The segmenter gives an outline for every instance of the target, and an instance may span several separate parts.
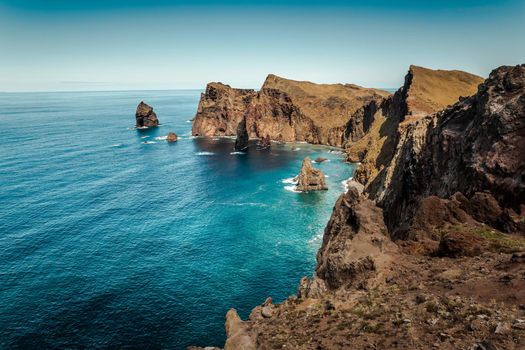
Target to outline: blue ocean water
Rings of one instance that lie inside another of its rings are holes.
[[[234,140],[189,138],[200,91],[135,91],[131,92],[7,93],[0,94],[2,132],[0,147],[0,349],[111,349],[120,348],[183,349],[189,345],[221,345],[224,340],[224,315],[230,307],[235,307],[243,318],[269,295],[279,302],[294,293],[301,277],[312,273],[323,230],[337,197],[344,190],[341,182],[352,175],[354,169],[326,147],[301,144],[273,145],[272,151],[256,151],[253,147],[247,154],[231,154]],[[331,161],[316,165],[328,175],[329,192],[304,194],[287,191],[282,180],[295,176],[305,155],[326,157]],[[135,107],[142,99],[153,106],[162,124],[160,128],[144,131],[133,130]],[[176,144],[170,144],[158,138],[166,135],[171,130],[182,136]]]

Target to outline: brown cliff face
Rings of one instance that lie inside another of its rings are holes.
[[[387,170],[387,180],[384,187],[375,193],[379,205],[384,208],[386,221],[391,230],[406,229],[417,211],[423,198],[434,195],[446,199],[458,192],[462,194],[460,205],[461,209],[479,221],[503,231],[524,231],[525,185],[525,90],[525,65],[513,67],[501,67],[493,71],[489,77],[479,88],[478,93],[455,104],[438,113],[423,118],[406,126],[403,131],[393,159]]]
[[[154,112],[152,107],[145,103],[141,101],[136,110],[136,127],[140,128],[143,127],[155,127],[159,125],[159,121],[155,112]]]
[[[234,136],[238,125],[244,116],[247,107],[256,94],[255,90],[247,89],[234,89],[227,85],[220,83],[208,83],[206,90],[201,96],[196,115],[193,122],[192,129],[192,135],[197,136]]]
[[[269,75],[258,94],[251,90],[233,89],[225,85],[214,83],[209,84],[207,90],[202,96],[192,130],[193,135],[208,136],[216,136],[234,135],[236,126],[244,115],[246,116],[249,136],[253,138],[262,138],[268,135],[272,140],[287,141],[300,141],[337,146],[342,146],[345,126],[350,116],[366,103],[380,100],[389,94],[380,90],[363,88],[355,85],[345,84],[316,84],[309,82],[295,81]]]
[[[234,323],[236,331],[231,341],[249,348],[266,349],[430,349],[524,349],[525,343],[525,227],[525,65],[495,69],[474,96],[465,98],[437,113],[408,119],[417,115],[407,101],[413,76],[408,77],[409,82],[392,97],[382,102],[364,138],[394,146],[373,181],[367,183],[363,193],[353,188],[339,198],[325,230],[322,245],[318,252],[316,270],[312,279],[302,278],[297,297],[291,297],[280,304],[265,303],[253,309],[248,320],[242,321],[229,311],[227,329]],[[385,136],[387,132],[396,132],[391,140],[377,140],[376,136]],[[395,123],[387,124],[392,116],[397,116]]]
[[[349,122],[346,133],[346,140],[344,144],[350,161],[359,161],[363,163],[356,173],[355,178],[361,182],[377,191],[377,188],[384,186],[385,176],[384,169],[390,164],[401,135],[406,125],[415,122],[429,114],[436,112],[458,101],[461,96],[472,96],[476,91],[483,78],[461,71],[433,70],[415,66],[410,66],[403,86],[393,95],[383,100],[379,103],[371,103],[362,107]],[[355,125],[357,121],[363,121]]]

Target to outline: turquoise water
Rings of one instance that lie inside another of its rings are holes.
[[[3,128],[0,145],[0,348],[77,349],[131,348],[182,349],[189,345],[220,345],[224,340],[224,315],[231,306],[237,308],[243,318],[269,295],[278,302],[295,293],[300,277],[312,274],[322,232],[337,196],[344,190],[340,182],[352,175],[352,167],[327,148],[302,144],[273,146],[271,152],[252,149],[246,154],[232,155],[233,140],[189,138],[192,123],[200,91],[148,91],[144,92],[108,92],[0,94],[0,118]],[[282,180],[296,175],[305,155],[327,157],[331,161],[316,165],[328,175],[329,192],[302,194],[286,190]],[[133,130],[135,107],[142,99],[154,107],[163,126],[145,131]],[[175,145],[154,139],[165,135],[173,130],[182,137]]]

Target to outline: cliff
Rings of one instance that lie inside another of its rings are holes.
[[[378,135],[385,131],[385,125],[390,117],[397,116],[395,127],[386,130],[397,132],[389,163],[385,163],[382,186],[367,185],[364,189],[352,188],[338,199],[324,233],[323,242],[317,256],[317,266],[313,277],[301,279],[297,295],[275,305],[269,300],[254,309],[247,321],[242,321],[233,309],[227,315],[228,341],[225,349],[430,349],[521,349],[525,347],[525,236],[525,154],[525,65],[495,69],[472,97],[466,97],[434,114],[426,114],[433,103],[407,103],[415,74],[409,74],[403,88],[379,105],[384,113],[372,123],[367,133],[376,130],[373,124],[383,119]]]
[[[355,135],[351,137],[347,136],[344,144],[349,160],[362,163],[354,178],[371,187],[382,187],[385,180],[384,169],[390,164],[400,137],[406,125],[415,122],[424,117],[440,110],[458,101],[460,97],[473,95],[476,91],[478,86],[484,79],[466,72],[458,71],[435,70],[414,66],[410,66],[403,86],[393,95],[379,102],[374,102],[364,105],[349,122],[346,129],[346,135]]]
[[[301,191],[306,192],[310,191],[327,190],[328,188],[326,185],[324,173],[320,170],[313,167],[310,157],[306,157],[303,162],[300,172],[298,176],[297,191]]]
[[[268,136],[273,140],[284,141],[300,141],[337,146],[342,146],[344,139],[344,131],[350,117],[362,106],[372,101],[378,101],[390,94],[376,89],[370,89],[348,84],[318,84],[281,78],[274,75],[269,75],[258,93],[253,90],[234,89],[219,83],[210,83],[201,98],[191,133],[196,136],[216,136],[235,135],[235,128],[245,115],[250,138],[262,138]]]

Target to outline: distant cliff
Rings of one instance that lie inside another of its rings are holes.
[[[241,89],[235,89],[220,83],[210,83],[201,97],[191,133],[197,136],[216,136],[235,135],[235,129],[245,115],[250,138],[262,138],[268,136],[273,140],[282,141],[304,141],[312,143],[341,146],[344,141],[346,125],[349,119],[360,107],[372,101],[379,101],[390,94],[381,90],[364,88],[349,84],[315,84],[310,82],[289,80],[269,74],[260,91]]]

